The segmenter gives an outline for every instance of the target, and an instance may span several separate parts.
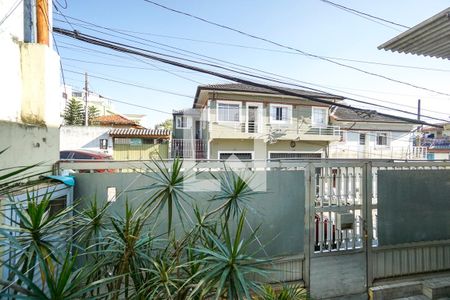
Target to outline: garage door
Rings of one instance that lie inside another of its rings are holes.
[[[321,153],[310,153],[292,152],[278,152],[274,153],[270,153],[268,157],[272,160],[289,159],[302,159],[317,158],[321,158]]]
[[[219,159],[222,160],[226,160],[232,157],[232,159],[247,160],[252,160],[252,153],[250,152],[243,152],[239,153],[231,152],[220,152],[219,155]]]

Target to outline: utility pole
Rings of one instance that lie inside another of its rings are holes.
[[[418,99],[418,106],[417,115],[417,119],[420,120],[421,118],[421,101],[422,100]]]
[[[37,38],[37,43],[49,46],[49,17],[48,0],[36,0],[36,16]]]
[[[88,76],[86,71],[85,73],[85,96],[84,94],[85,100],[85,126],[88,126]]]

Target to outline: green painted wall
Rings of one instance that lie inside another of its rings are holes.
[[[247,235],[251,231],[249,227],[256,228],[261,225],[258,236],[261,243],[264,247],[264,251],[257,253],[263,257],[266,253],[271,256],[303,254],[304,236],[305,193],[304,178],[304,171],[272,171],[267,173],[267,191],[255,193],[248,203],[248,208],[246,229]],[[75,174],[76,184],[74,194],[76,199],[82,199],[81,208],[95,195],[99,201],[106,201],[106,191],[108,187],[116,187],[118,199],[111,207],[112,213],[122,214],[126,198],[132,206],[136,207],[141,203],[148,200],[150,194],[148,190],[132,191],[144,187],[150,187],[155,181],[149,176],[133,173],[114,174],[92,173]],[[213,192],[189,192],[191,198],[185,204],[186,210],[190,211],[189,204],[194,203],[205,209],[213,209],[223,203],[219,201],[209,201]],[[211,174],[203,173],[203,178],[211,178]],[[261,248],[257,243],[251,246],[255,249]],[[175,221],[176,226],[180,226],[180,221]],[[166,228],[163,221],[160,228]],[[162,211],[163,217],[166,212]]]

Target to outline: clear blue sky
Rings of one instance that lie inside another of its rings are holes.
[[[362,96],[398,103],[397,107],[414,111],[418,98],[422,99],[422,108],[437,112],[422,111],[426,114],[448,119],[450,112],[450,97],[412,88],[350,70],[319,60],[296,54],[244,48],[194,41],[188,39],[249,46],[283,51],[287,50],[165,10],[140,0],[119,1],[115,0],[75,1],[67,0],[67,9],[59,8],[63,14],[107,27],[146,33],[138,35],[142,38],[234,63],[341,90],[342,92],[327,90],[344,96],[353,93],[360,95],[353,97],[372,102]],[[289,0],[267,1],[258,0],[234,1],[158,1],[162,4],[219,23],[318,55],[422,67],[444,69],[449,72],[430,71],[339,61],[347,64],[397,79],[450,94],[450,61],[389,52],[378,50],[377,46],[400,33],[403,29],[392,25],[395,29],[389,28],[343,11],[317,0]],[[105,77],[184,95],[184,97],[106,81],[90,77],[90,89],[104,96],[164,111],[190,107],[198,84],[221,83],[223,79],[191,72],[151,61],[141,60],[55,35],[65,71],[66,82],[77,87],[83,87],[84,76],[72,72],[87,72],[93,76]],[[449,6],[449,0],[404,0],[400,1],[384,0],[335,0],[334,2],[408,26],[413,26]],[[155,124],[172,116],[114,102],[115,109],[123,113],[142,113],[147,115],[149,124]],[[80,32],[102,37],[156,51],[167,52],[153,47],[162,47],[142,40],[144,45],[106,35],[77,26],[77,21],[69,19]],[[117,55],[111,56],[78,48],[80,46]],[[70,25],[54,20],[55,26],[71,29]],[[64,20],[56,12],[53,19]],[[98,64],[77,61],[73,59],[95,62]],[[113,64],[118,66],[106,66],[101,63]],[[58,0],[63,6],[65,0]]]

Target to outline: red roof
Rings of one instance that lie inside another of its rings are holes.
[[[125,117],[121,115],[113,115],[101,116],[93,120],[93,123],[105,126],[114,125],[124,125],[135,126],[139,126],[136,122]]]

